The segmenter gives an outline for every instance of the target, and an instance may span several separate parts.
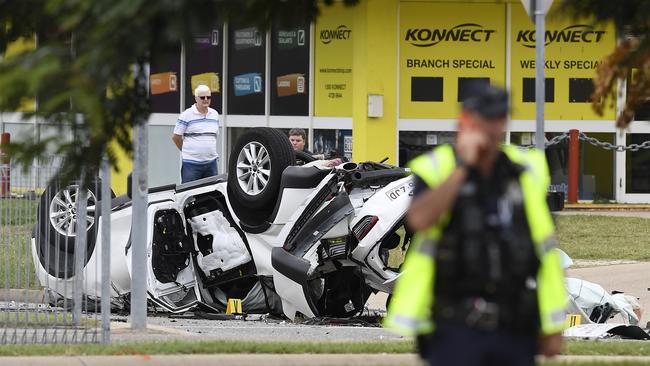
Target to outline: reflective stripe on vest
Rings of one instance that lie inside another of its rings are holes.
[[[542,334],[551,334],[563,330],[567,296],[558,252],[551,250],[555,245],[554,226],[546,201],[546,191],[550,180],[544,154],[536,150],[522,151],[515,147],[506,145],[501,149],[511,161],[524,167],[525,171],[520,175],[520,183],[524,198],[526,215],[531,234],[540,262],[540,267],[537,278],[538,300]],[[422,334],[433,330],[431,319],[431,310],[433,303],[435,268],[435,243],[440,239],[443,229],[450,220],[447,212],[435,225],[415,235],[403,266],[403,271],[396,285],[385,322],[386,326],[404,335]],[[450,145],[442,145],[431,152],[414,159],[409,165],[413,173],[417,175],[431,188],[435,188],[450,176],[456,165],[456,161],[453,149]],[[420,326],[408,327],[407,324]]]

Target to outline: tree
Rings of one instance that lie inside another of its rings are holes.
[[[599,67],[594,80],[595,87],[592,102],[595,111],[601,115],[607,103],[616,103],[617,97],[617,90],[616,85],[618,80],[627,80],[627,94],[625,106],[617,118],[617,127],[626,128],[634,118],[635,111],[640,104],[650,98],[650,36],[650,2],[643,0],[619,0],[615,1],[599,0],[566,0],[561,3],[560,11],[569,14],[574,17],[592,17],[595,22],[606,23],[613,23],[622,39]]]
[[[49,150],[63,156],[65,161],[59,173],[65,181],[79,177],[83,166],[87,183],[96,173],[103,154],[107,152],[111,164],[116,163],[116,155],[109,142],[114,141],[128,153],[132,153],[130,131],[133,126],[147,121],[150,112],[145,74],[141,71],[150,60],[152,53],[166,45],[190,40],[193,34],[214,24],[216,19],[254,24],[266,30],[272,23],[310,22],[318,16],[320,7],[331,5],[335,0],[206,0],[189,1],[168,0],[0,0],[0,55],[4,54],[9,44],[21,39],[37,39],[37,47],[0,60],[0,111],[16,111],[27,98],[38,96],[38,108],[33,112],[23,113],[26,119],[36,117],[61,129],[65,126],[71,126],[76,141],[65,142],[58,136],[36,141],[29,140],[11,144],[9,150],[12,158],[26,166]],[[346,5],[354,5],[359,0],[345,0]]]

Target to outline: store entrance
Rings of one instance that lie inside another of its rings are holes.
[[[619,185],[622,191],[622,196],[621,201],[632,203],[650,203],[650,150],[644,149],[636,151],[628,151],[621,155],[622,164],[623,170],[619,173],[623,173],[619,181]],[[632,144],[641,144],[646,141],[650,141],[650,133],[636,133],[632,134],[627,134],[624,138],[624,143],[628,146]]]

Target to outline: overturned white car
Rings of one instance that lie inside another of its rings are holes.
[[[404,216],[410,200],[413,184],[405,169],[379,163],[345,163],[333,168],[316,167],[317,162],[295,167],[296,157],[285,135],[271,128],[254,128],[241,137],[232,152],[229,164],[230,175],[221,175],[185,184],[150,188],[148,199],[148,238],[146,243],[131,242],[131,201],[128,195],[112,198],[111,227],[111,298],[128,299],[131,283],[131,247],[144,244],[147,248],[147,284],[149,300],[156,306],[172,312],[182,312],[201,304],[220,312],[225,310],[228,298],[241,298],[245,313],[282,313],[292,319],[299,313],[306,317],[325,316],[350,316],[361,311],[369,295],[376,291],[391,292],[412,234],[404,224]],[[74,245],[76,214],[73,209],[78,190],[74,185],[62,188],[51,185],[40,199],[38,224],[34,232],[32,253],[38,277],[43,286],[65,298],[71,297],[75,273],[74,262]],[[102,297],[99,270],[101,248],[99,210],[93,209],[101,199],[95,189],[89,196],[89,208],[86,264],[84,268],[84,293],[90,300]],[[303,161],[312,159],[301,154]]]

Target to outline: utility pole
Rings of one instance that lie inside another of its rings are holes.
[[[522,3],[529,16],[535,25],[536,59],[535,70],[536,68],[535,91],[536,114],[535,147],[544,151],[545,146],[544,127],[545,86],[545,16],[552,4],[553,0],[521,0]]]
[[[131,262],[131,297],[130,310],[132,330],[144,330],[147,326],[147,280],[148,274],[147,267],[147,236],[148,220],[147,216],[148,202],[148,121],[141,120],[135,122],[133,139],[134,149],[134,159],[132,177],[132,221]],[[142,74],[148,71],[136,68],[136,83],[149,82]]]
[[[534,15],[535,19],[536,37],[536,83],[535,87],[536,105],[536,122],[535,147],[543,151],[545,147],[544,120],[545,90],[545,72],[544,68],[545,64],[545,17],[544,0],[531,0],[536,1],[536,5]]]

